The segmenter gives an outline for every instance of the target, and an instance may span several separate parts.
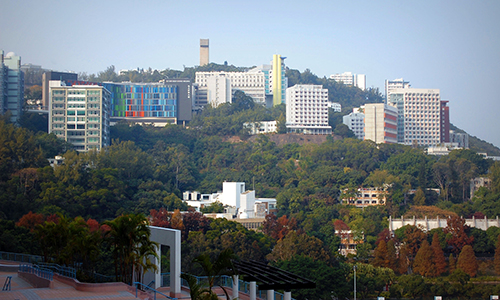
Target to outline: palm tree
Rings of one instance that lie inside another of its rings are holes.
[[[147,218],[142,214],[127,214],[116,218],[112,221],[105,222],[111,229],[107,234],[107,238],[112,248],[112,252],[114,257],[116,280],[131,284],[134,267],[137,268],[143,265],[148,269],[154,268],[151,263],[147,263],[147,257],[152,256],[157,257],[156,252],[157,243],[149,241],[150,233]]]
[[[210,299],[217,299],[217,295],[212,290],[217,280],[223,275],[228,274],[230,270],[234,270],[232,261],[236,256],[231,248],[227,248],[220,253],[214,263],[212,262],[208,254],[201,254],[192,261],[198,264],[202,267],[204,275],[207,276],[208,287],[204,289],[201,286],[191,274],[182,274],[181,277],[187,281],[190,288],[190,295],[192,300],[197,300],[201,299],[205,300]],[[227,290],[221,285],[219,285],[225,293],[227,299],[230,299]]]

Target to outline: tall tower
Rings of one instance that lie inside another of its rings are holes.
[[[272,72],[273,72],[272,77],[272,82],[273,102],[273,106],[275,106],[285,102],[285,95],[284,91],[286,90],[286,86],[284,84],[286,83],[284,75],[285,75],[284,65],[284,61],[285,57],[281,57],[281,55],[273,55]]]
[[[209,39],[200,39],[200,66],[208,65],[209,63]]]

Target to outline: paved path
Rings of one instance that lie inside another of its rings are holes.
[[[0,291],[0,299],[5,300],[73,300],[83,300],[87,299],[98,300],[104,299],[123,300],[128,300],[137,299],[134,294],[130,293],[129,291],[107,292],[89,292],[79,291],[70,286],[55,280],[54,281],[54,289],[46,288],[34,288],[15,273],[0,272],[0,281],[2,288],[7,276],[12,276],[11,287],[11,291]]]

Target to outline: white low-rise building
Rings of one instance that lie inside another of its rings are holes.
[[[249,129],[249,134],[252,135],[263,134],[272,133],[276,133],[277,131],[277,121],[263,121],[259,122],[247,122],[242,125],[246,128]]]
[[[224,206],[225,210],[224,214],[214,214],[223,217],[233,216],[231,218],[243,219],[264,218],[266,214],[272,213],[276,213],[276,199],[270,198],[255,198],[255,190],[245,190],[245,183],[241,182],[224,182],[222,191],[212,194],[202,194],[198,192],[187,191],[183,193],[183,199],[189,206],[194,207],[198,212],[202,208],[210,205],[216,202],[220,202]]]

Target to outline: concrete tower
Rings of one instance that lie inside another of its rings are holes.
[[[209,63],[209,39],[200,39],[200,66],[208,65]]]

